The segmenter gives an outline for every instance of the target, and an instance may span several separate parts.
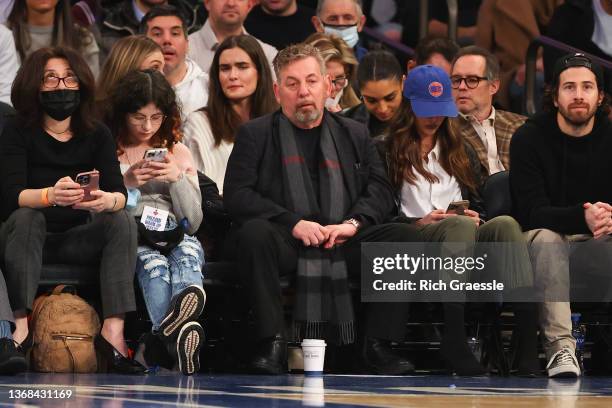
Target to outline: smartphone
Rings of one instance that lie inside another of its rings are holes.
[[[469,208],[469,201],[467,200],[461,200],[459,201],[454,201],[450,203],[446,211],[447,214],[451,214],[464,215],[465,210]]]
[[[168,152],[168,148],[155,148],[153,149],[148,149],[145,153],[143,159],[149,161],[153,161],[160,162],[164,161],[165,158]]]
[[[100,175],[99,171],[95,170],[87,172],[80,173],[75,177],[75,182],[79,184],[84,191],[84,197],[82,201],[90,201],[95,199],[95,197],[91,196],[90,192],[99,189],[99,179]]]

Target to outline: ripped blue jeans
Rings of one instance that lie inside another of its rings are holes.
[[[136,272],[150,318],[152,322],[152,330],[157,331],[168,310],[172,298],[191,285],[203,286],[203,278],[202,269],[204,262],[204,251],[199,241],[194,237],[185,234],[183,240],[166,256],[157,251],[146,246],[139,246],[137,252],[137,261]]]

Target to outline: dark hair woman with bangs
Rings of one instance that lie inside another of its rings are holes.
[[[139,233],[136,273],[152,324],[153,334],[163,341],[185,376],[199,371],[199,352],[204,340],[203,328],[196,321],[203,310],[205,299],[202,270],[204,262],[204,251],[199,241],[191,235],[197,231],[202,221],[201,195],[196,171],[190,151],[181,142],[181,122],[175,94],[171,86],[161,73],[155,70],[131,71],[118,84],[112,96],[112,119],[125,186],[128,188],[130,213],[137,218]],[[162,360],[147,361],[148,365],[163,364]]]
[[[0,250],[4,257],[5,272],[15,319],[14,341],[21,344],[28,336],[27,312],[31,309],[37,290],[43,263],[100,264],[99,276],[104,323],[98,341],[107,356],[108,369],[121,373],[144,373],[144,367],[127,357],[127,347],[123,335],[125,313],[136,309],[133,284],[136,244],[136,228],[133,220],[125,210],[126,191],[123,185],[114,142],[107,128],[93,120],[94,78],[85,61],[72,48],[41,48],[33,53],[23,62],[12,87],[12,103],[18,115],[5,125],[0,146],[0,171],[2,187],[4,224],[0,230]],[[79,173],[90,173],[78,178]]]

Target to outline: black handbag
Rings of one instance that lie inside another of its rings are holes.
[[[138,241],[139,245],[144,245],[161,252],[162,254],[166,255],[180,243],[183,239],[185,231],[182,225],[177,225],[174,229],[166,231],[156,231],[147,229],[144,224],[137,220],[138,228]]]

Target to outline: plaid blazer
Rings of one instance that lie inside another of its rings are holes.
[[[509,150],[511,138],[515,131],[528,119],[524,116],[510,112],[496,109],[494,125],[498,154],[501,162],[505,169],[509,170],[510,165]],[[460,115],[452,120],[457,127],[463,139],[467,141],[472,145],[478,156],[480,161],[489,174],[490,173],[487,155],[487,151],[483,142],[469,120]]]

